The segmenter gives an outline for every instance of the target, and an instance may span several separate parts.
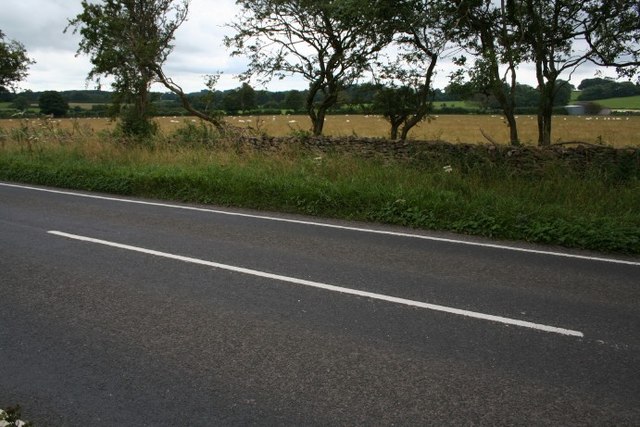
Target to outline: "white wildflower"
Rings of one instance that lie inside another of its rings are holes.
[[[443,167],[444,172],[449,173],[451,173],[453,170],[452,166],[448,165]]]

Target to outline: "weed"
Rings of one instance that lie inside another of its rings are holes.
[[[216,129],[210,124],[203,121],[194,122],[185,120],[182,126],[177,128],[168,138],[179,145],[188,146],[213,146],[219,141],[220,137]]]

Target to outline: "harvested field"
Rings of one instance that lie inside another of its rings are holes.
[[[623,117],[555,116],[552,138],[556,142],[567,142],[578,141],[617,147],[640,146],[640,116]],[[497,115],[442,115],[420,125],[410,133],[410,138],[422,140],[442,140],[450,142],[479,143],[487,143],[480,129],[497,141],[506,143],[508,139],[508,129],[502,117]],[[325,134],[332,136],[386,137],[389,130],[388,124],[381,116],[341,115],[339,116],[328,116],[325,125]],[[284,136],[306,131],[310,128],[310,122],[307,116],[281,116],[232,116],[225,118],[229,123],[241,127],[249,127],[260,133],[265,133],[272,136]],[[95,119],[65,119],[55,120],[56,124],[64,128],[76,125],[95,131],[113,129],[114,123],[108,119],[99,118]],[[535,116],[528,115],[518,117],[519,133],[524,144],[533,145],[537,144],[537,122]],[[194,118],[172,117],[158,117],[157,120],[163,132],[170,132],[186,123],[195,122]],[[0,129],[9,129],[19,127],[23,121],[16,119],[0,120]],[[31,122],[40,123],[32,118]]]

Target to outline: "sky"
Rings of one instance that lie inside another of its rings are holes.
[[[30,67],[28,78],[19,84],[19,90],[79,90],[95,88],[95,84],[85,82],[91,66],[87,57],[76,53],[80,39],[79,35],[74,35],[71,30],[64,32],[68,20],[81,12],[81,0],[2,0],[2,9],[0,13],[0,28],[8,39],[18,40],[26,47],[29,57],[37,62]],[[223,90],[241,86],[237,76],[245,70],[246,60],[241,57],[231,57],[223,42],[224,35],[231,35],[231,30],[224,25],[232,22],[238,11],[235,0],[191,0],[189,18],[177,31],[173,50],[165,66],[165,72],[188,93],[204,89],[204,75],[222,72],[217,88]],[[283,90],[307,88],[306,82],[297,76],[275,81],[264,87],[255,82],[250,82],[256,89]],[[441,88],[448,84],[447,75],[454,69],[448,61],[443,61],[438,70],[435,86]],[[529,65],[522,65],[517,78],[522,83],[537,86],[533,68]],[[577,86],[583,78],[594,78],[595,70],[591,67],[585,67],[572,75],[571,82]],[[154,85],[153,90],[165,92],[163,87]]]

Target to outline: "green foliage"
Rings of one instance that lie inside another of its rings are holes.
[[[632,82],[618,82],[601,79],[591,79],[585,88],[584,84],[579,85],[583,88],[576,100],[585,101],[604,99],[609,98],[628,97],[640,95],[640,85],[633,84]]]
[[[183,125],[176,129],[170,137],[170,144],[177,144],[183,146],[199,147],[206,146],[212,146],[219,142],[220,136],[216,129],[209,124],[202,121],[195,123],[186,120]]]
[[[55,117],[60,117],[65,116],[69,109],[69,105],[59,92],[55,91],[46,91],[40,96],[39,101],[39,107],[42,114],[48,115],[52,115]]]
[[[25,111],[26,110],[30,107],[31,103],[29,99],[27,97],[23,96],[16,96],[13,100],[11,106],[17,110],[21,111]]]
[[[14,89],[16,84],[21,81],[26,77],[29,66],[35,62],[26,55],[26,50],[22,44],[13,40],[9,41],[5,41],[5,34],[0,30],[0,92],[8,91]]]
[[[561,106],[568,105],[571,100],[571,96],[575,88],[569,82],[562,80],[558,79],[555,84],[555,93],[553,97],[553,106]]]
[[[157,133],[158,127],[157,123],[151,119],[151,114],[146,110],[141,112],[137,107],[128,105],[121,108],[120,116],[120,120],[117,125],[118,131],[127,137],[137,138],[141,140],[151,137]]]
[[[230,114],[236,114],[240,111],[247,111],[255,109],[257,105],[256,102],[256,92],[250,85],[245,82],[238,88],[234,90],[225,92],[222,100],[222,104],[225,110]]]
[[[105,76],[113,76],[114,102],[116,106],[130,104],[134,106],[123,110],[121,128],[125,134],[145,137],[153,133],[154,127],[150,120],[149,108],[151,103],[149,88],[153,80],[162,74],[161,68],[173,48],[171,44],[174,37],[174,33],[186,18],[188,9],[188,2],[182,0],[176,5],[173,0],[104,0],[101,4],[82,0],[83,11],[70,21],[67,28],[71,27],[82,36],[78,52],[89,55],[92,67],[87,79],[95,79],[100,86],[100,79]]]

